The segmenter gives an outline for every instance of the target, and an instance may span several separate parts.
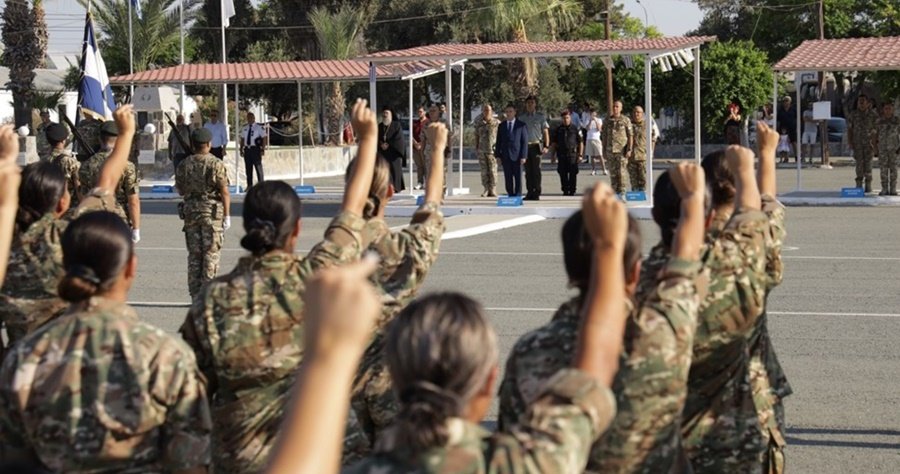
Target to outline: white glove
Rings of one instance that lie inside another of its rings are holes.
[[[231,217],[229,216],[225,216],[223,226],[223,230],[228,230],[231,226]]]
[[[132,238],[134,243],[138,243],[141,239],[140,234],[140,230],[138,229],[133,229],[132,234]]]

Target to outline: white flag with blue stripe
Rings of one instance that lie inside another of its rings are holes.
[[[99,119],[112,119],[112,113],[116,108],[108,77],[106,68],[96,41],[91,15],[87,13],[83,44],[81,68],[81,76],[79,84],[79,105],[84,113]]]
[[[141,4],[140,0],[130,0],[133,6],[133,8],[138,19],[142,20],[142,13]]]

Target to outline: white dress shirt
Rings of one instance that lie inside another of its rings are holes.
[[[225,124],[221,122],[216,123],[208,122],[203,126],[210,131],[212,135],[211,146],[213,148],[226,147],[229,140],[227,129]]]

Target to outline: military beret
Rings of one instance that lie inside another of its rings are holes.
[[[118,129],[116,123],[113,121],[106,121],[101,124],[100,131],[101,135],[106,136],[118,136]]]
[[[207,128],[201,127],[191,131],[190,138],[193,143],[207,143],[211,142],[212,138],[212,134]]]
[[[68,136],[68,131],[65,126],[57,123],[53,123],[48,125],[46,131],[46,136],[49,141],[54,142],[60,142],[65,141]]]

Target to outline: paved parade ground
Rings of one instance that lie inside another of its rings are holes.
[[[900,258],[900,215],[894,207],[790,207],[788,211],[784,283],[770,295],[770,327],[775,346],[795,393],[786,402],[788,430],[787,467],[790,473],[896,473],[900,468],[900,345],[900,282],[896,271]],[[555,308],[571,294],[566,285],[559,238],[562,219],[496,215],[460,215],[447,219],[448,237],[441,246],[440,257],[425,283],[425,290],[459,290],[474,296],[486,306],[499,335],[503,358],[519,335],[546,322]],[[143,202],[142,240],[139,244],[139,278],[130,297],[145,320],[174,333],[183,320],[187,305],[186,252],[174,201]],[[336,202],[305,202],[302,235],[298,250],[305,253],[321,236],[326,224],[337,209]],[[238,243],[243,234],[240,204],[233,206],[233,228],[227,232],[220,273],[230,270],[242,252]],[[810,171],[803,184],[830,190],[852,182],[852,168]],[[656,227],[651,221],[641,221],[645,252],[658,238]],[[545,166],[544,187],[546,194],[558,194],[558,177]],[[792,190],[795,183],[793,171],[781,170],[778,175],[782,192]],[[481,190],[474,172],[467,184],[477,196]],[[597,180],[582,170],[579,187]],[[332,187],[340,181],[324,178],[312,184]],[[403,225],[407,219],[388,218],[390,225]],[[559,205],[577,206],[576,197]]]

